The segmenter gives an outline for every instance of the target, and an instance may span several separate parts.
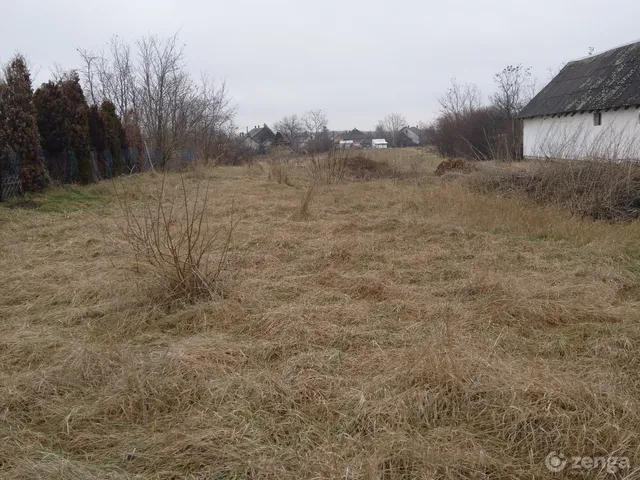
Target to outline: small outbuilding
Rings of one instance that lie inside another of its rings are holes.
[[[541,90],[521,112],[520,117],[523,121],[523,153],[526,158],[605,159],[613,160],[640,159],[640,41],[570,62],[559,73],[545,88]]]
[[[386,140],[384,139],[373,139],[371,143],[371,148],[374,149],[384,149],[388,148],[388,144]]]

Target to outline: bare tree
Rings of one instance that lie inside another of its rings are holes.
[[[309,152],[316,153],[329,150],[333,145],[328,132],[328,117],[321,109],[308,111],[302,119],[302,122],[309,133],[310,139],[307,149]]]
[[[535,83],[532,78],[531,69],[518,64],[505,67],[502,71],[494,75],[494,81],[497,87],[497,92],[491,96],[493,107],[501,118],[507,123],[504,134],[497,145],[493,146],[503,153],[497,155],[507,160],[517,160],[521,158],[523,136],[522,123],[517,117],[520,112],[535,94]]]
[[[307,131],[315,137],[325,129],[328,127],[328,119],[326,114],[322,110],[318,109],[308,111],[302,119],[302,122]]]
[[[384,127],[384,130],[390,135],[391,139],[392,146],[397,146],[397,142],[399,133],[401,129],[407,125],[407,120],[402,114],[398,113],[391,113],[385,117],[383,121],[381,122]]]
[[[280,120],[274,123],[274,128],[281,133],[288,137],[289,141],[291,142],[291,146],[296,152],[299,149],[300,141],[303,131],[304,123],[296,114],[289,116],[285,116]]]
[[[135,67],[131,53],[131,46],[121,40],[118,36],[113,36],[109,42],[109,57],[103,56],[98,64],[98,71],[103,91],[103,96],[110,99],[114,103],[118,115],[122,116],[130,109],[135,108],[137,93],[135,78]]]
[[[205,73],[201,79],[200,91],[198,100],[200,104],[199,113],[200,120],[196,125],[196,133],[195,146],[207,163],[218,154],[223,154],[225,150],[223,145],[235,129],[233,125],[233,121],[236,111],[235,107],[231,105],[227,91],[226,82],[218,84]]]
[[[494,81],[497,86],[497,92],[490,97],[493,104],[502,114],[508,118],[515,118],[522,109],[531,99],[535,90],[535,83],[532,78],[531,68],[520,65],[510,65],[506,67],[500,72],[494,75]]]
[[[451,81],[451,85],[445,94],[438,98],[441,108],[443,114],[451,115],[455,118],[459,118],[476,110],[481,107],[482,101],[481,93],[477,85],[470,83],[460,84],[454,77]]]
[[[124,42],[117,36],[112,38],[105,52],[97,54],[89,51],[78,49],[83,62],[81,73],[91,103],[108,99],[115,105],[117,113],[121,118],[136,119],[140,122],[140,135],[157,162],[164,166],[180,150],[187,150],[202,156],[206,162],[220,154],[224,142],[228,143],[236,109],[231,105],[225,82],[217,83],[207,75],[203,75],[200,83],[196,83],[187,70],[184,48],[176,35],[168,38],[149,36],[141,39],[132,46]]]
[[[96,65],[100,58],[92,52],[80,48],[76,48],[83,62],[83,66],[78,72],[83,82],[83,89],[86,96],[88,96],[87,100],[90,105],[97,105],[100,100],[99,95],[99,88],[96,69]]]

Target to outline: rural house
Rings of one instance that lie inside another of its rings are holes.
[[[604,159],[619,160],[640,158],[640,41],[568,63],[560,72],[519,114],[523,122],[523,154],[528,158]]]
[[[257,126],[245,134],[240,134],[242,143],[248,148],[255,152],[263,154],[267,152],[274,141],[275,135],[265,123],[262,127]]]
[[[406,126],[401,129],[398,134],[397,145],[402,147],[419,146],[421,142],[420,141],[421,133],[419,127],[414,127]]]
[[[369,136],[363,132],[355,128],[354,129],[342,135],[335,137],[334,141],[336,141],[343,148],[360,148],[369,140]]]

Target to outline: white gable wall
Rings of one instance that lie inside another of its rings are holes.
[[[601,112],[601,126],[595,126],[593,113],[577,113],[573,116],[547,117],[537,117],[524,120],[523,144],[525,158],[554,158],[577,159],[594,158],[615,160],[632,159],[640,160],[640,110],[632,107],[626,110],[622,109],[615,111]]]

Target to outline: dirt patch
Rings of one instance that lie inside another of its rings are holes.
[[[476,170],[474,163],[464,159],[458,158],[449,158],[440,163],[436,169],[436,175],[441,176],[445,174],[450,172],[465,173],[470,173]]]

